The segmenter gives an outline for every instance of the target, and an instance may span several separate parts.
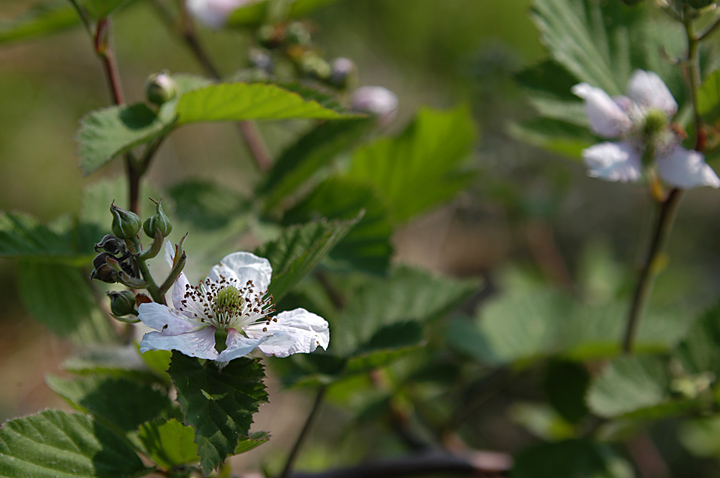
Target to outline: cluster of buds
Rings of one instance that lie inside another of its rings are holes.
[[[317,81],[342,91],[354,85],[356,77],[356,69],[354,63],[346,58],[339,58],[332,60],[325,59],[318,48],[313,44],[311,31],[302,21],[262,26],[257,33],[257,41],[261,48],[251,50],[250,61],[255,68],[268,75],[274,75],[276,63],[285,60],[290,62],[298,77]]]
[[[108,283],[119,283],[131,289],[148,289],[151,293],[159,291],[145,265],[145,261],[158,255],[165,238],[172,232],[172,224],[162,208],[161,201],[150,200],[155,203],[156,212],[143,223],[137,214],[118,207],[113,203],[110,208],[112,216],[112,234],[107,234],[95,246],[96,256],[93,261],[92,278]],[[117,318],[130,315],[136,316],[138,304],[151,300],[143,294],[136,295],[132,290],[107,292],[110,298],[112,314]],[[139,236],[141,228],[152,241],[149,248],[143,249]],[[184,263],[177,267],[181,270]]]

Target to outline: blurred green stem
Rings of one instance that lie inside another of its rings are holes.
[[[317,414],[323,401],[327,387],[326,385],[322,385],[318,390],[316,397],[311,410],[307,417],[305,422],[289,454],[282,472],[281,473],[278,478],[288,478],[292,472],[295,461],[304,442],[308,435]]]
[[[628,354],[632,353],[633,344],[641,318],[645,309],[652,290],[656,273],[657,259],[669,235],[683,191],[676,188],[671,190],[666,199],[661,203],[658,217],[652,237],[650,246],[634,291],[633,297],[625,332],[623,336],[622,349],[623,353]]]

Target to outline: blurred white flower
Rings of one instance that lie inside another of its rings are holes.
[[[391,122],[394,118],[396,114],[398,106],[398,98],[393,92],[383,87],[377,86],[365,86],[354,91],[352,97],[352,109],[359,112],[369,113],[378,117],[380,125],[385,125]]]
[[[158,331],[144,334],[140,346],[141,353],[151,350],[177,350],[189,356],[226,362],[245,355],[258,348],[267,355],[283,357],[296,353],[310,353],[319,346],[326,349],[329,344],[329,325],[324,319],[301,308],[271,316],[274,312],[272,297],[267,295],[272,270],[268,260],[246,252],[237,252],[227,256],[217,265],[212,268],[208,277],[197,286],[191,286],[182,272],[176,281],[172,296],[173,308],[157,303],[145,303],[140,305],[138,318],[146,325]],[[221,353],[216,350],[215,330],[227,331],[226,347]],[[166,246],[166,259],[171,266],[173,259],[173,248]]]
[[[227,19],[231,12],[239,8],[253,3],[257,3],[260,0],[186,0],[187,9],[194,17],[207,26],[211,28],[219,28],[225,25]]]
[[[584,83],[573,86],[572,93],[584,99],[591,132],[605,138],[622,138],[621,142],[604,142],[583,150],[583,157],[590,176],[610,181],[635,182],[641,178],[643,155],[647,152],[654,160],[659,174],[663,181],[671,186],[686,189],[702,186],[720,187],[720,180],[711,167],[706,164],[701,153],[683,148],[677,135],[669,126],[670,120],[676,113],[678,106],[667,87],[656,73],[636,70],[630,79],[627,96],[612,98],[603,90]]]

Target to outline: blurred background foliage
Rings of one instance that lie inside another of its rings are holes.
[[[514,141],[508,133],[509,122],[532,117],[534,113],[513,78],[516,73],[547,56],[529,16],[529,0],[502,2],[486,0],[363,0],[340,0],[311,14],[309,20],[328,58],[347,56],[359,66],[359,85],[382,85],[396,92],[400,100],[399,114],[389,130],[400,131],[421,105],[449,108],[463,102],[471,108],[480,132],[472,167],[478,172],[470,188],[447,207],[428,213],[395,234],[396,260],[459,276],[485,278],[485,286],[473,304],[504,291],[552,285],[560,289],[576,289],[581,285],[586,298],[614,296],[627,297],[652,217],[652,205],[644,189],[588,179],[581,164]],[[73,137],[82,115],[109,104],[107,88],[85,32],[78,25],[50,37],[0,45],[0,210],[26,210],[44,222],[80,207],[82,188],[93,181],[122,174],[119,160],[90,178],[81,177]],[[654,307],[672,306],[691,317],[715,299],[720,281],[719,209],[716,191],[701,189],[686,195],[668,251],[667,273],[660,276],[653,298]],[[0,393],[0,419],[32,412],[52,400],[41,379],[68,350],[68,344],[51,337],[27,317],[17,297],[14,263],[0,259],[0,324],[0,381],[14,384]],[[196,124],[169,138],[159,152],[148,178],[151,187],[161,191],[186,178],[213,179],[233,190],[248,194],[258,177],[232,124]],[[365,376],[358,376],[333,389],[330,399],[341,407],[327,407],[317,428],[327,432],[314,438],[300,462],[301,469],[321,469],[354,461],[362,455],[390,454],[402,445],[389,434],[378,440],[374,413],[389,397]],[[532,435],[562,437],[566,430],[551,410],[513,405],[510,423],[505,417],[510,399],[533,402],[543,397],[542,375],[531,368],[477,405],[483,411],[455,418],[466,441],[474,447],[517,451],[535,440]],[[191,54],[175,39],[147,2],[135,1],[116,16],[113,39],[128,101],[142,101],[145,78],[162,67],[172,72],[202,73]],[[248,32],[201,30],[203,42],[226,74],[247,65]],[[403,390],[393,405],[406,410],[425,406],[422,415],[432,422],[448,410],[430,404],[412,402],[413,389],[403,389],[404,379],[425,366],[401,362],[394,367],[395,379],[386,390]],[[273,122],[259,125],[274,155],[304,128],[300,122]],[[678,446],[675,422],[661,422],[657,436],[674,438],[657,444],[669,453],[671,466],[686,459],[687,450]],[[704,422],[684,429],[679,438],[698,449],[708,444],[702,439],[717,423]],[[448,392],[436,378],[413,381],[411,387],[424,388],[422,396],[446,400]],[[14,17],[28,8],[27,1],[3,0],[0,6],[0,22]],[[457,368],[457,358],[440,354],[427,359],[448,364],[458,375],[474,373],[472,368]],[[362,424],[349,439],[343,427],[327,427],[321,423]],[[282,436],[277,417],[270,427],[275,435]],[[687,474],[678,469],[674,476],[700,476],[691,468]],[[285,425],[297,428],[299,419],[290,417]],[[290,400],[279,397],[277,405],[293,406]],[[705,446],[707,455],[718,454],[717,447]]]

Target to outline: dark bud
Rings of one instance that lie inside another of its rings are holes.
[[[119,317],[130,315],[137,315],[135,294],[127,290],[125,291],[112,291],[106,292],[110,299],[112,314]]]
[[[281,45],[285,37],[285,30],[281,26],[269,25],[264,25],[257,31],[257,39],[259,44],[263,47],[270,50],[276,49]]]
[[[108,283],[114,283],[118,281],[120,264],[117,261],[109,252],[102,252],[93,259],[93,266],[94,268],[91,274],[91,279],[96,279]]]
[[[172,225],[170,220],[164,212],[161,205],[162,200],[158,201],[151,199],[156,205],[156,213],[144,222],[143,227],[145,234],[154,240],[158,231],[162,237],[168,237],[172,230]]]
[[[104,236],[101,241],[94,246],[95,251],[98,252],[104,251],[117,256],[121,256],[127,254],[127,249],[125,244],[123,241],[112,235],[108,234],[109,235]]]
[[[307,28],[302,23],[298,22],[293,22],[288,25],[286,31],[286,42],[291,45],[296,45],[305,46],[310,45],[312,40],[311,35]]]
[[[350,81],[356,74],[356,68],[354,63],[348,58],[336,58],[332,63],[330,76],[328,79],[328,83],[337,88],[342,89],[346,88],[350,82]]]
[[[171,100],[176,97],[179,91],[178,85],[172,77],[165,73],[160,73],[158,74],[154,74],[149,77],[145,85],[145,91],[147,100],[152,103],[157,105],[161,105]]]
[[[131,239],[136,236],[142,225],[140,218],[134,212],[126,211],[116,206],[112,203],[110,211],[113,216],[112,229],[114,235],[121,239]]]

